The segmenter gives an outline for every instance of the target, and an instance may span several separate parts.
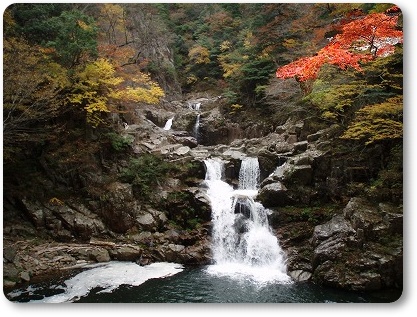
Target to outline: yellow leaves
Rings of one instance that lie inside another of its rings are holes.
[[[87,25],[84,21],[80,20],[77,20],[77,25],[82,29],[86,31],[90,30],[91,28],[91,26]]]
[[[226,40],[224,41],[220,44],[220,51],[223,52],[224,52],[230,49],[232,44],[231,43],[230,41]]]
[[[238,62],[229,54],[225,54],[227,55],[221,55],[217,58],[223,70],[223,77],[226,78],[236,76],[240,74],[241,72],[242,62]]]
[[[157,84],[152,84],[148,87],[128,87],[122,90],[118,90],[111,93],[109,97],[120,100],[138,102],[142,102],[150,104],[154,104],[158,102],[164,96],[164,92]]]
[[[251,31],[247,31],[243,42],[243,46],[245,49],[249,49],[253,47],[254,45],[253,43],[255,38],[254,37],[253,33]]]
[[[108,108],[107,107],[106,102],[107,102],[106,98],[102,97],[97,99],[94,102],[90,103],[83,108],[89,113],[102,112],[110,112]]]
[[[356,123],[352,124],[348,129],[341,137],[342,139],[361,140],[366,140],[365,144],[369,144],[373,143],[377,141],[398,139],[403,137],[403,126],[401,122],[396,121],[389,119],[376,119],[372,121],[363,121]]]
[[[358,111],[358,117],[363,118],[375,119],[380,118],[395,118],[401,120],[402,116],[403,106],[403,99],[402,95],[387,99],[385,102],[379,104],[367,106],[362,109]]]
[[[270,57],[274,50],[275,49],[274,46],[270,45],[268,46],[266,46],[257,57],[259,59],[264,59],[264,58],[266,59]]]
[[[55,197],[54,197],[50,199],[49,202],[50,205],[59,206],[65,205],[63,204],[65,203],[61,200]]]
[[[231,77],[240,73],[240,70],[242,66],[242,64],[236,64],[238,63],[232,64],[223,63],[221,65],[223,69],[223,77],[226,78]]]
[[[297,44],[297,42],[293,39],[285,39],[282,44],[285,48],[289,49],[294,48]]]
[[[57,63],[52,62],[44,65],[39,65],[39,69],[44,75],[45,80],[52,86],[59,89],[62,89],[70,85],[66,70],[59,64]]]
[[[198,80],[198,78],[193,74],[189,74],[191,75],[187,76],[186,81],[186,83],[190,85],[191,84],[193,84],[197,82]]]
[[[115,77],[115,70],[112,64],[107,60],[102,58],[92,63],[87,65],[84,70],[80,73],[78,77],[89,85],[92,86],[98,86],[102,85],[109,86],[115,86],[123,82],[123,79],[120,77]]]
[[[122,21],[124,12],[123,8],[119,5],[115,4],[107,3],[101,7],[100,13],[109,20],[111,21],[115,20],[116,21]]]
[[[403,137],[403,126],[402,119],[403,99],[402,95],[387,99],[385,102],[378,104],[367,106],[358,111],[355,122],[351,124],[342,136],[341,139],[362,140],[366,140],[365,144],[369,144],[377,141],[398,139]]]
[[[138,73],[136,77],[128,78],[131,84],[127,86],[122,86],[124,79],[116,76],[116,72],[113,66],[107,59],[102,58],[85,66],[83,70],[78,73],[77,80],[73,85],[74,89],[72,94],[69,95],[68,100],[71,104],[81,105],[86,112],[86,118],[88,123],[95,127],[104,122],[102,115],[109,112],[109,104],[115,101],[138,102],[153,104],[157,103],[164,96],[164,92],[157,83],[153,82],[147,74]]]
[[[229,113],[230,114],[235,114],[235,113],[243,108],[243,105],[239,104],[233,104],[230,106],[231,110]]]
[[[194,45],[190,50],[188,54],[188,56],[190,59],[192,63],[199,64],[206,64],[210,63],[210,54],[208,49],[207,48],[200,45]]]

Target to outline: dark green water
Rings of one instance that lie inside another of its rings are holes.
[[[121,285],[110,293],[98,293],[104,289],[99,287],[91,289],[88,294],[72,301],[78,303],[333,303],[386,303],[395,301],[402,295],[400,290],[361,293],[344,291],[325,287],[321,287],[309,282],[286,284],[273,283],[262,285],[248,280],[214,276],[206,272],[206,267],[185,268],[177,274],[164,278],[150,279],[138,286]],[[10,300],[24,302],[43,299],[42,297],[65,292],[56,280],[53,284],[45,283],[31,286],[30,291],[24,292]]]

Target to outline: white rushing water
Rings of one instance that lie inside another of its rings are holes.
[[[239,189],[246,190],[257,190],[259,185],[260,178],[260,174],[259,163],[257,158],[250,157],[242,160],[241,167],[239,173]]]
[[[178,273],[183,270],[183,266],[175,263],[161,262],[155,263],[145,266],[141,266],[132,262],[127,262],[111,261],[113,262],[102,263],[93,265],[90,269],[84,271],[65,281],[63,286],[56,287],[64,290],[64,292],[59,294],[44,298],[40,300],[32,301],[34,303],[57,303],[72,302],[84,296],[88,295],[91,290],[95,288],[102,288],[99,293],[107,293],[111,292],[123,284],[133,286],[137,286],[150,279],[157,278],[164,278]],[[20,295],[17,291],[16,294],[9,294],[11,297]]]
[[[164,127],[164,130],[170,130],[172,125],[173,121],[174,118],[169,118],[171,119],[168,119]]]
[[[223,181],[223,162],[218,159],[205,159],[206,171],[205,181],[208,187],[207,193],[210,199],[212,210],[213,233],[212,237],[213,241],[212,251],[215,264],[208,267],[208,272],[217,275],[224,275],[235,278],[249,279],[262,283],[273,282],[290,283],[292,279],[286,274],[285,255],[279,244],[278,239],[273,235],[268,222],[268,212],[260,203],[255,201],[259,184],[259,166],[257,158],[246,158],[242,162],[239,178],[239,188],[235,191],[232,186]]]
[[[200,114],[197,114],[195,123],[193,128],[193,132],[194,136],[198,142],[199,133],[200,121]]]

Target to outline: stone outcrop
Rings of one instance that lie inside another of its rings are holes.
[[[8,288],[13,287],[18,283],[27,282],[33,279],[41,279],[56,274],[83,267],[89,263],[107,262],[112,260],[123,261],[132,261],[144,265],[159,261],[166,261],[187,264],[196,264],[203,265],[210,262],[210,243],[206,226],[192,231],[186,231],[170,229],[164,232],[151,232],[147,231],[122,237],[104,240],[92,237],[88,243],[60,243],[53,241],[34,245],[29,241],[6,242],[4,246],[3,264],[4,287]]]
[[[314,280],[326,285],[354,290],[374,290],[386,287],[401,287],[403,271],[402,226],[402,209],[390,208],[385,205],[376,206],[363,199],[357,198],[352,198],[341,214],[333,217],[329,222],[316,226],[311,241],[314,251],[312,262],[314,271],[313,276]]]

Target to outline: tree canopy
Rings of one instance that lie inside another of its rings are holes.
[[[277,69],[276,76],[283,79],[293,77],[300,81],[305,81],[309,79],[315,79],[322,65],[326,63],[335,65],[342,69],[350,67],[357,70],[361,70],[360,62],[364,62],[369,61],[378,56],[386,56],[393,53],[395,45],[402,42],[403,38],[403,32],[397,29],[398,15],[391,15],[392,11],[396,12],[395,6],[387,13],[373,13],[361,16],[357,16],[349,22],[346,22],[340,26],[340,32],[330,39],[330,43],[316,53],[314,56],[301,58],[289,64]]]
[[[377,143],[402,142],[402,17],[399,8],[390,4],[288,3],[172,3],[146,4],[54,3],[50,4],[13,4],[4,11],[3,57],[3,127],[5,163],[19,170],[19,161],[32,160],[34,166],[42,159],[43,169],[47,158],[64,166],[71,164],[70,172],[86,165],[78,164],[97,155],[99,144],[93,142],[116,134],[117,127],[111,119],[130,108],[157,104],[164,98],[171,100],[192,92],[208,92],[220,95],[223,113],[228,119],[245,121],[245,116],[263,115],[262,119],[275,126],[295,112],[316,116],[320,124],[337,124],[340,128],[340,140],[370,145]]]

